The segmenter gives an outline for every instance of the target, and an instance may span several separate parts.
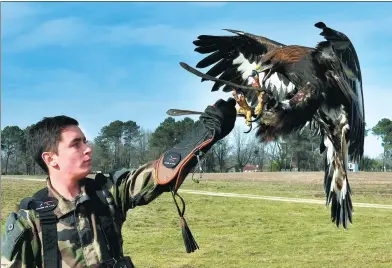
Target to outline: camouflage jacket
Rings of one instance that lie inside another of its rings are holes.
[[[98,243],[97,229],[101,228],[95,222],[93,213],[88,213],[79,207],[77,202],[87,195],[85,187],[81,186],[81,192],[73,201],[69,201],[64,198],[51,186],[50,179],[47,180],[48,196],[55,197],[58,201],[58,206],[53,210],[58,219],[57,228],[61,267],[97,267],[102,261],[102,243]],[[42,234],[39,219],[35,210],[21,210],[16,213],[11,213],[6,222],[1,242],[2,248],[1,267],[42,267],[43,256],[42,243]],[[94,183],[96,183],[98,179],[102,182],[101,185],[110,191],[122,219],[119,223],[120,231],[123,222],[126,218],[126,212],[134,207],[147,204],[160,195],[165,189],[156,183],[154,176],[155,161],[146,164],[135,170],[129,171],[115,184],[112,176],[107,177],[102,175],[96,177]],[[122,241],[121,234],[121,230],[118,239]]]

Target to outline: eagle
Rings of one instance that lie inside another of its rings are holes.
[[[327,26],[321,21],[314,26],[322,30],[320,34],[325,39],[317,43],[315,47],[308,47],[297,45],[286,45],[264,37],[236,30],[224,29],[232,34],[224,36],[201,35],[192,43],[196,46],[195,51],[206,56],[196,64],[196,68],[210,68],[205,74],[183,62],[179,64],[188,71],[202,78],[201,81],[213,81],[212,91],[221,90],[232,93],[238,104],[237,112],[246,118],[246,123],[251,127],[254,121],[257,125],[256,136],[263,142],[270,141],[302,129],[308,125],[315,129],[315,134],[321,136],[320,153],[325,155],[324,189],[326,196],[326,205],[331,207],[331,219],[338,227],[342,224],[344,229],[348,229],[348,222],[352,223],[353,210],[350,187],[347,174],[349,160],[357,162],[362,158],[364,149],[365,123],[362,77],[358,56],[352,43],[346,35]]]

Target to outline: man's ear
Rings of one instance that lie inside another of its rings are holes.
[[[57,166],[57,155],[52,152],[43,152],[42,155],[42,157],[44,161],[48,166],[55,167]]]

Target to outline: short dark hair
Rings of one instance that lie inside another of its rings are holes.
[[[58,148],[58,144],[61,140],[61,133],[66,127],[79,125],[78,121],[72,118],[67,116],[61,115],[62,116],[49,117],[45,117],[40,121],[31,127],[28,134],[28,144],[29,150],[33,158],[40,167],[48,174],[48,168],[42,158],[42,153],[48,151],[56,153]]]

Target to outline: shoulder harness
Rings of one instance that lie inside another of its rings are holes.
[[[57,234],[57,218],[54,213],[54,209],[56,208],[58,203],[57,199],[48,196],[48,188],[43,188],[33,195],[33,197],[29,197],[22,200],[20,204],[21,209],[29,210],[33,209],[37,212],[39,216],[42,233],[42,238],[44,258],[44,267],[54,268],[59,267],[59,254]]]
[[[54,211],[58,203],[57,199],[48,196],[48,190],[46,186],[31,197],[25,198],[20,202],[20,208],[27,210],[34,209],[39,215],[42,232],[43,254],[44,267],[56,268],[60,267],[59,262],[59,256],[57,232],[57,218]],[[86,190],[90,198],[97,200],[104,206],[107,206],[110,212],[110,217],[103,215],[97,215],[107,244],[110,248],[111,258],[106,257],[110,260],[105,262],[99,267],[134,267],[129,257],[124,257],[122,250],[122,239],[118,240],[116,236],[110,235],[106,235],[112,228],[121,238],[121,234],[116,223],[120,220],[120,214],[116,208],[113,197],[109,191],[103,187],[100,187],[104,180],[85,179]]]

